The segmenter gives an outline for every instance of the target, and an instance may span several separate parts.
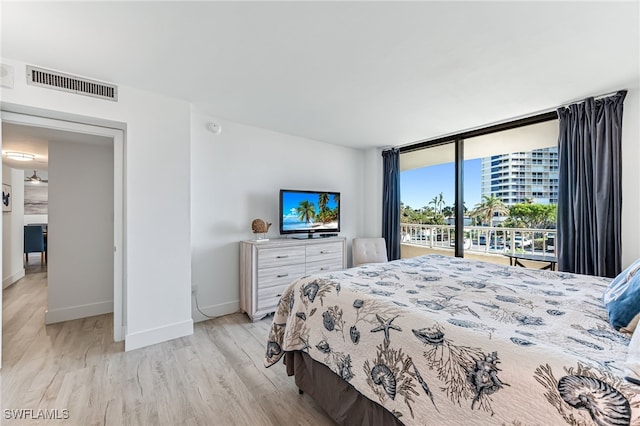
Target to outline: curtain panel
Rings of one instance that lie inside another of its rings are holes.
[[[621,217],[622,195],[621,170],[621,141],[623,106],[626,91],[620,91],[615,95],[600,99],[588,98],[582,102],[558,109],[559,127],[558,155],[559,161],[559,184],[557,226],[557,246],[558,266],[561,271],[600,276],[615,277],[621,270]]]
[[[399,158],[400,152],[398,148],[382,151],[383,163],[383,195],[382,199],[383,203],[382,216],[382,235],[385,239],[387,248],[387,255],[390,260],[395,260],[400,258],[400,171]]]

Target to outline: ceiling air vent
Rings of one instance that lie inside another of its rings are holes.
[[[27,66],[27,83],[31,85],[49,88],[108,100],[117,101],[117,86],[67,74],[62,73],[31,66]]]

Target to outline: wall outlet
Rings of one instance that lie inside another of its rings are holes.
[[[196,294],[197,296],[198,286],[196,285],[192,285],[191,290],[191,294],[195,296]]]

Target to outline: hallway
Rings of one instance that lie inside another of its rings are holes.
[[[3,290],[3,318],[2,367],[0,374],[2,389],[2,409],[32,410],[35,417],[38,409],[51,410],[49,414],[62,418],[64,409],[74,406],[88,406],[89,393],[77,391],[77,378],[89,379],[86,375],[89,371],[97,371],[95,367],[104,360],[104,355],[122,352],[124,344],[112,342],[112,327],[111,314],[45,326],[44,319],[47,302],[47,267],[41,266],[39,257],[34,254],[30,257],[24,278]],[[4,413],[3,424],[10,424]]]

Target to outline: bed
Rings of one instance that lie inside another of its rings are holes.
[[[288,374],[293,375],[300,389],[308,393],[340,424],[369,424],[444,425],[448,424],[501,425],[619,425],[640,424],[640,388],[623,379],[629,337],[611,328],[601,297],[610,280],[567,273],[520,268],[446,256],[429,255],[301,278],[290,285],[282,296],[272,322],[266,347],[265,366],[271,367],[284,357]]]

